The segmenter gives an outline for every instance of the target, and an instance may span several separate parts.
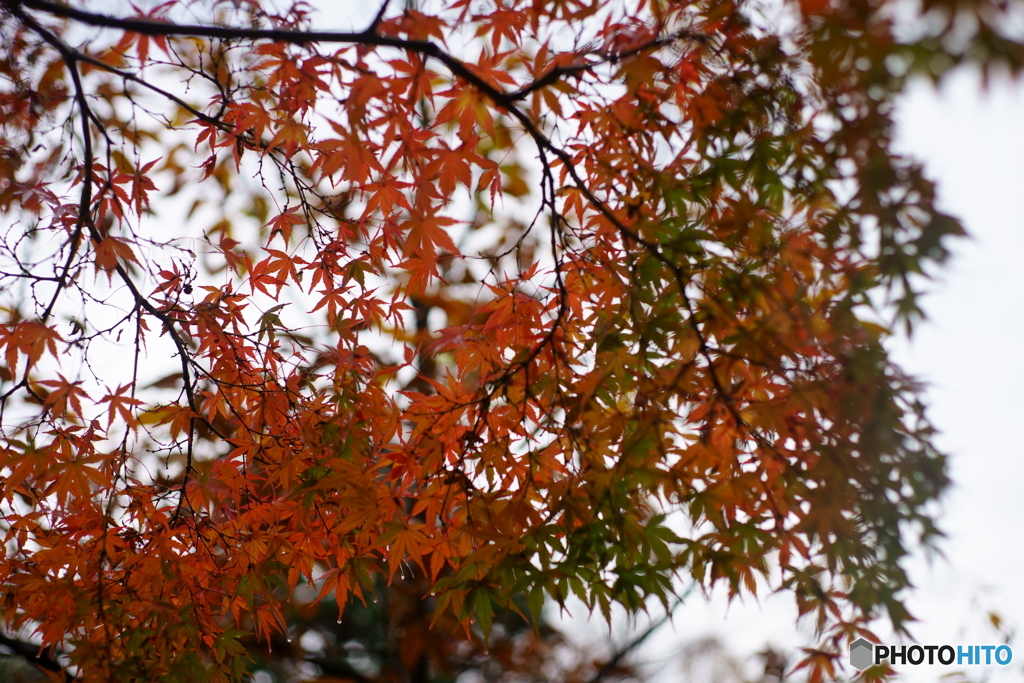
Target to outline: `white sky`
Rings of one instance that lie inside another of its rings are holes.
[[[921,588],[912,601],[920,620],[920,641],[934,643],[955,641],[962,627],[985,638],[971,642],[995,642],[991,632],[979,628],[988,608],[1024,628],[1024,547],[1024,450],[1014,428],[1024,427],[1022,387],[1024,377],[1024,235],[1024,84],[997,78],[985,93],[976,74],[964,71],[948,81],[938,93],[927,83],[911,89],[901,108],[900,140],[905,149],[923,159],[931,176],[938,181],[942,207],[963,219],[973,240],[956,245],[955,257],[925,305],[931,320],[909,343],[892,344],[895,357],[905,368],[931,383],[928,393],[933,421],[942,433],[938,442],[951,456],[951,473],[955,488],[945,505],[946,560],[917,566],[914,575]],[[1018,639],[1012,671],[991,680],[1018,680],[1024,668],[1024,639]]]

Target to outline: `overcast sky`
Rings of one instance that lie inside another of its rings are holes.
[[[892,345],[896,357],[906,368],[931,383],[928,393],[933,421],[942,433],[939,443],[951,456],[951,470],[955,488],[945,505],[946,561],[936,561],[930,569],[923,562],[915,574],[921,587],[913,601],[921,621],[919,639],[930,642],[953,642],[962,626],[980,627],[985,610],[992,609],[1024,628],[1024,456],[1019,431],[1024,425],[1022,390],[1024,383],[1024,172],[1024,86],[1000,78],[983,92],[977,73],[958,73],[938,92],[924,83],[910,90],[901,109],[900,139],[905,149],[923,159],[930,174],[938,182],[942,207],[963,219],[973,239],[955,246],[956,257],[933,289],[925,307],[931,319],[910,341]],[[1024,640],[1018,639],[1013,670],[994,680],[1019,680],[1024,666]],[[993,642],[991,634],[975,627],[974,634],[990,636],[983,642]]]

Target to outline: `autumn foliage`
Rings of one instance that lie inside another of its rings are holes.
[[[937,78],[961,61],[1021,68],[1024,46],[1000,32],[1007,2],[926,0],[913,21],[869,0],[826,0],[763,6],[751,1],[448,0],[410,9],[383,2],[362,29],[326,32],[303,2],[281,11],[253,0],[114,7],[107,3],[3,0],[0,10],[0,206],[4,215],[0,255],[0,532],[0,584],[7,633],[43,645],[42,665],[85,681],[218,681],[243,676],[246,633],[268,643],[287,629],[285,610],[329,598],[340,606],[372,600],[373,587],[416,578],[434,621],[486,640],[495,616],[577,596],[598,612],[672,599],[677,576],[738,594],[788,590],[821,635],[804,660],[814,678],[839,671],[838,651],[880,616],[905,624],[903,558],[916,541],[934,536],[934,502],[948,483],[914,384],[889,361],[882,343],[888,323],[911,325],[922,280],[962,228],[935,208],[934,188],[917,165],[892,151],[894,97],[915,73]]]

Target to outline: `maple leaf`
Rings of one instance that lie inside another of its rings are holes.
[[[70,405],[74,415],[83,416],[81,400],[89,395],[81,387],[81,381],[71,382],[62,375],[58,374],[59,379],[53,380],[43,380],[39,383],[54,388],[45,398],[44,403],[54,414],[59,416],[64,414]]]
[[[109,236],[94,244],[95,261],[97,268],[105,272],[111,281],[113,277],[113,272],[119,264],[120,260],[139,263],[131,246],[125,240]]]
[[[459,250],[444,227],[459,223],[454,219],[435,215],[410,221],[406,226],[408,230],[408,234],[405,251],[407,256],[417,256],[422,260],[430,261],[436,258],[436,249],[439,247],[450,254],[459,255]]]
[[[64,341],[63,337],[58,333],[56,329],[35,321],[23,321],[11,326],[0,327],[0,339],[5,347],[5,359],[8,367],[13,371],[18,367],[19,355],[27,356],[26,371],[34,366],[43,356],[47,351],[53,356],[58,355],[56,341]]]
[[[305,218],[301,215],[302,209],[301,205],[297,205],[287,209],[276,216],[267,223],[265,227],[270,227],[270,232],[268,243],[276,236],[280,234],[286,246],[290,243],[292,231],[295,225],[305,225]]]
[[[421,570],[426,571],[423,562],[423,555],[428,551],[427,547],[428,538],[423,532],[423,524],[413,524],[407,525],[395,524],[392,532],[383,534],[378,542],[387,547],[390,571],[388,578],[390,582],[394,579],[395,573],[400,570],[407,558],[419,566]]]
[[[143,405],[145,402],[130,395],[133,389],[132,384],[123,384],[112,392],[108,389],[108,393],[98,403],[108,403],[108,428],[112,425],[115,419],[129,428],[135,428],[137,422],[131,406]]]

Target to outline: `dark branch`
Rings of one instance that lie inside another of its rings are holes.
[[[418,53],[439,60],[455,75],[474,85],[502,107],[509,107],[541,88],[554,84],[564,76],[584,72],[602,63],[614,63],[643,52],[662,47],[683,39],[703,41],[705,36],[682,31],[654,40],[621,53],[600,54],[600,61],[573,66],[553,68],[542,76],[512,93],[508,93],[477,75],[467,64],[455,58],[431,41],[413,40],[381,35],[378,30],[389,3],[385,0],[371,24],[362,31],[313,31],[214,26],[199,24],[179,24],[139,18],[124,18],[89,12],[57,4],[48,0],[20,0],[17,4],[96,27],[119,29],[150,36],[186,36],[237,40],[241,39],[274,41],[302,45],[317,43],[341,43],[398,48]]]
[[[311,31],[230,27],[194,24],[180,24],[142,19],[116,17],[83,11],[44,0],[23,0],[12,4],[16,7],[20,5],[96,27],[119,29],[149,36],[180,36],[214,38],[228,40],[265,40],[302,45],[318,43],[343,43],[404,49],[432,57],[443,63],[455,75],[473,84],[500,105],[507,106],[514,102],[510,95],[478,76],[464,63],[448,54],[432,41],[412,40],[380,35],[377,31],[376,21],[364,31]]]
[[[44,670],[57,673],[63,673],[65,680],[70,683],[74,678],[50,653],[39,645],[15,639],[0,632],[0,644],[20,656]]]
[[[383,19],[391,0],[383,0],[381,7],[368,28],[363,32],[369,34],[375,34],[378,27]]]

